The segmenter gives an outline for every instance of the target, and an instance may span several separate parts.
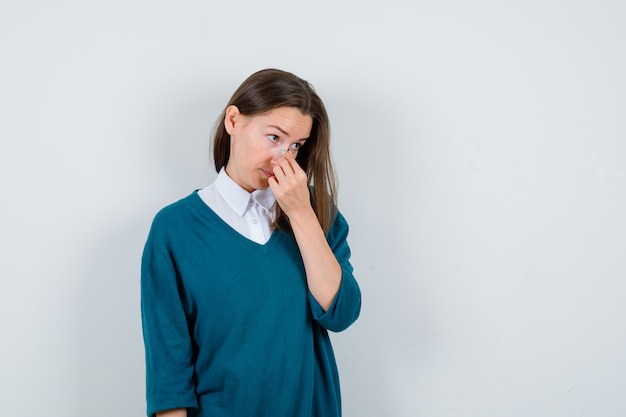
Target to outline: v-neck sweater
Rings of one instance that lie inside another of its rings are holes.
[[[167,409],[187,408],[190,416],[201,417],[333,417],[341,415],[341,400],[337,367],[327,331],[343,331],[356,320],[360,312],[361,296],[349,261],[350,251],[347,241],[348,224],[339,212],[327,235],[327,240],[342,269],[341,285],[330,308],[325,312],[308,290],[303,262],[293,234],[276,229],[266,244],[258,244],[239,234],[214,212],[194,193],[162,209],[155,217],[143,252],[141,273],[142,321],[146,353],[147,407],[148,416]]]

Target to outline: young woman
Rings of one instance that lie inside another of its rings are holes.
[[[141,282],[143,331],[146,352],[147,404],[149,416],[242,417],[333,417],[342,415],[337,367],[327,331],[343,331],[359,316],[362,295],[351,271],[347,222],[336,207],[334,178],[329,149],[329,122],[325,107],[309,83],[288,72],[268,68],[253,74],[241,84],[218,119],[213,142],[213,156],[218,175],[214,183],[162,209],[155,217],[143,252]]]

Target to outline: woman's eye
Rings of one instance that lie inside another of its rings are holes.
[[[266,137],[272,142],[276,142],[278,140],[278,136],[276,135],[271,134]]]
[[[298,150],[299,148],[302,144],[300,143],[293,143],[290,148],[292,149],[290,150]]]

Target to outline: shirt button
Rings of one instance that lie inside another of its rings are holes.
[[[257,224],[258,222],[259,221],[255,218],[253,218],[252,221],[253,224]]]

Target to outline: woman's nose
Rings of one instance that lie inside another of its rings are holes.
[[[278,164],[278,159],[287,152],[286,149],[282,148],[280,148],[279,152],[278,152],[272,157],[271,161],[272,165]]]

